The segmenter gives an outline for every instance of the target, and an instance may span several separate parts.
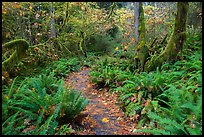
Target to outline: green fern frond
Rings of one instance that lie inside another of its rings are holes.
[[[172,132],[158,129],[135,129],[134,131],[133,129],[133,133],[139,132],[152,134],[153,135],[171,135],[171,133]]]
[[[122,94],[119,98],[122,102],[126,101],[126,100],[135,95],[135,93],[124,93],[126,94]]]

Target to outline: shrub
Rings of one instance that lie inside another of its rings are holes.
[[[97,52],[101,54],[107,53],[111,53],[113,50],[114,41],[112,39],[109,35],[96,35],[91,38],[90,39],[90,45],[87,46],[88,51]]]

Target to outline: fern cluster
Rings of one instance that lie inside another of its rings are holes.
[[[64,77],[70,72],[76,71],[81,68],[80,62],[78,58],[73,58],[69,59],[61,58],[60,60],[53,62],[49,65],[47,69],[43,70],[42,73],[49,74],[47,73],[54,72],[54,76],[58,78]]]
[[[50,73],[49,75],[43,74],[36,78],[27,78],[21,83],[17,89],[6,92],[2,93],[3,99],[2,109],[4,113],[3,114],[3,121],[2,128],[3,134],[7,135],[16,134],[54,134],[57,132],[57,128],[62,125],[62,121],[68,124],[85,108],[88,103],[87,99],[81,96],[81,94],[77,91],[66,89],[64,86],[64,80],[58,80],[54,77],[54,73]]]
[[[119,94],[119,100],[121,107],[127,116],[130,116],[138,122],[137,128],[144,126],[148,127],[140,130],[135,130],[135,132],[144,132],[152,134],[192,135],[193,134],[197,135],[202,133],[202,60],[201,43],[202,39],[200,34],[194,34],[193,36],[189,36],[182,52],[178,54],[176,62],[165,62],[160,69],[158,68],[154,71],[148,73],[144,72],[139,73],[131,70],[131,65],[128,65],[130,60],[125,61],[117,58],[109,57],[104,57],[100,60],[96,62],[96,66],[91,71],[92,81],[98,84],[102,84],[102,87],[107,86]]]
[[[146,117],[148,117],[149,121],[146,125],[148,127],[140,130],[135,129],[135,132],[143,132],[152,134],[174,135],[202,135],[202,75],[201,77],[202,71],[202,64],[201,39],[200,34],[196,34],[187,39],[186,45],[186,49],[183,50],[183,56],[181,52],[178,56],[182,56],[183,58],[174,63],[170,65],[167,63],[162,66],[161,75],[167,72],[169,80],[166,81],[165,87],[161,94],[153,98],[153,100],[158,102],[159,109],[153,111],[150,109],[146,109]],[[194,43],[191,42],[194,41]]]
[[[115,63],[118,63],[118,66],[110,63],[111,64],[107,64],[103,62],[101,62],[99,59],[99,63],[101,63],[103,63],[99,65],[99,68],[97,65],[97,69],[93,69],[90,73],[91,77],[91,80],[99,85],[100,85],[101,88],[106,87],[112,88],[116,88],[117,86],[121,85],[124,80],[128,79],[129,75],[131,75],[131,73],[128,69],[128,66],[123,65],[118,62]]]

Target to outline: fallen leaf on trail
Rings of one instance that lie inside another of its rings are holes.
[[[110,121],[106,118],[104,118],[103,117],[102,122],[106,123]]]

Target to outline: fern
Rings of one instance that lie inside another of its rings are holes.
[[[68,93],[67,91],[63,93],[63,103],[62,108],[63,108],[62,110],[65,115],[65,117],[70,118],[68,119],[72,119],[76,117],[85,107],[88,103],[88,100],[80,96],[81,95],[77,92],[79,91],[74,90],[70,90]]]
[[[23,117],[17,118],[20,112],[19,111],[17,112],[11,116],[5,121],[4,122],[3,124],[2,122],[2,133],[5,135],[12,135],[19,134],[21,130],[25,128],[25,125],[20,125],[17,124],[18,122],[23,120],[25,117]],[[15,124],[19,125],[17,126],[16,128]]]
[[[67,117],[74,118],[85,108],[89,101],[81,96],[81,94],[77,91],[68,90],[64,88],[64,81],[62,80],[57,81],[53,76],[53,73],[49,75],[41,75],[37,78],[31,78],[26,79],[26,82],[18,88],[18,92],[14,93],[12,98],[8,98],[5,95],[3,99],[4,100],[3,107],[8,110],[3,114],[12,113],[9,111],[16,112],[8,116],[4,115],[4,122],[2,126],[5,130],[5,134],[13,134],[6,131],[13,123],[8,122],[10,120],[16,118],[20,112],[23,118],[31,118],[32,120],[30,124],[35,125],[35,129],[28,131],[25,130],[24,134],[55,134],[55,130],[58,125],[58,121],[62,121],[63,117],[59,117],[63,111]],[[20,131],[18,131],[27,128],[22,125],[24,119],[18,119],[17,125],[14,129],[16,134],[21,134]],[[48,88],[52,88],[53,91],[49,93],[46,92]],[[14,114],[17,112],[19,112],[18,114]],[[9,124],[5,124],[7,122]],[[71,121],[66,121],[69,122]]]
[[[145,129],[138,130],[134,130],[134,132],[143,132],[150,133],[154,135],[179,135],[186,134],[186,135],[188,134],[185,130],[183,126],[184,125],[181,125],[174,120],[169,118],[162,117],[158,115],[155,113],[150,112],[149,111],[148,116],[151,120],[151,122],[156,123],[157,123],[158,128],[156,129],[152,129],[152,128],[156,128],[154,127],[150,127],[151,129]]]
[[[126,116],[131,116],[135,114],[138,114],[142,109],[142,107],[143,106],[139,105],[139,103],[130,102],[126,107],[126,114],[125,112]]]

